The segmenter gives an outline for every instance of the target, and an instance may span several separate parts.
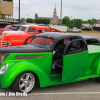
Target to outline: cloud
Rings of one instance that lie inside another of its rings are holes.
[[[67,16],[72,16],[72,20],[74,18],[80,18],[84,20],[90,19],[93,18],[100,19],[99,14],[100,16],[100,8],[99,3],[100,5],[100,0],[62,0],[62,8],[63,12],[62,13],[62,17]],[[35,17],[35,13],[37,13],[39,17],[52,17],[53,15],[55,4],[56,4],[57,15],[58,15],[60,19],[61,0],[21,0],[21,17],[27,18],[26,14],[27,15],[28,13],[28,17],[32,17],[32,19],[34,15]],[[17,16],[18,16],[18,9],[15,9],[15,7],[18,7],[18,2],[19,4],[18,0],[14,0],[14,17]]]
[[[27,3],[25,4],[31,3],[27,0],[21,0],[21,3]]]

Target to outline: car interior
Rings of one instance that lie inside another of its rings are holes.
[[[64,39],[62,40],[60,40],[56,45],[53,51],[53,60],[51,74],[62,74],[63,65],[63,61],[64,49],[65,51],[66,52],[66,55],[79,52],[82,51],[84,51],[86,48],[84,42],[79,40],[80,41],[75,41],[75,39],[66,39],[66,43]],[[65,47],[67,48],[66,51],[65,48]],[[67,47],[65,46],[67,46],[69,47]]]

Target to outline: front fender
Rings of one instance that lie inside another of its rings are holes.
[[[49,86],[52,80],[51,81],[50,73],[48,73],[42,68],[40,67],[42,66],[33,65],[35,64],[25,61],[21,61],[23,62],[19,62],[12,66],[8,68],[4,74],[4,76],[1,83],[1,87],[3,88],[7,88],[11,85],[18,75],[22,73],[22,72],[29,71],[33,72],[38,76],[40,84],[40,88],[41,87]]]
[[[92,69],[92,72],[97,75],[100,75],[100,55],[94,62]]]

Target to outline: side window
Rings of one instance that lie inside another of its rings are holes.
[[[48,30],[42,30],[42,32],[48,32]]]
[[[90,45],[99,45],[100,43],[98,40],[94,39],[89,39],[91,40],[86,40],[87,44]]]
[[[48,32],[48,30],[38,30],[37,34],[41,33]]]
[[[36,29],[32,28],[27,28],[26,32],[35,33]]]
[[[64,52],[64,54],[71,54],[84,51],[87,50],[87,46],[85,42],[82,40],[74,40],[72,41],[67,44],[66,45]]]

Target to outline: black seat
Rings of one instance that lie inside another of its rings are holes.
[[[61,45],[58,45],[56,49],[62,54],[64,51],[64,47],[66,46],[59,44]]]
[[[80,50],[80,42],[78,41],[74,41],[73,43],[69,45],[68,49],[68,53],[69,52]]]
[[[59,58],[60,59],[62,60],[62,61],[59,61],[55,64],[55,66],[60,67],[62,68],[63,66],[63,62],[62,58],[63,60],[63,54],[65,46],[60,44],[61,45],[58,45],[56,49],[58,50],[60,54],[56,56],[58,61]]]

